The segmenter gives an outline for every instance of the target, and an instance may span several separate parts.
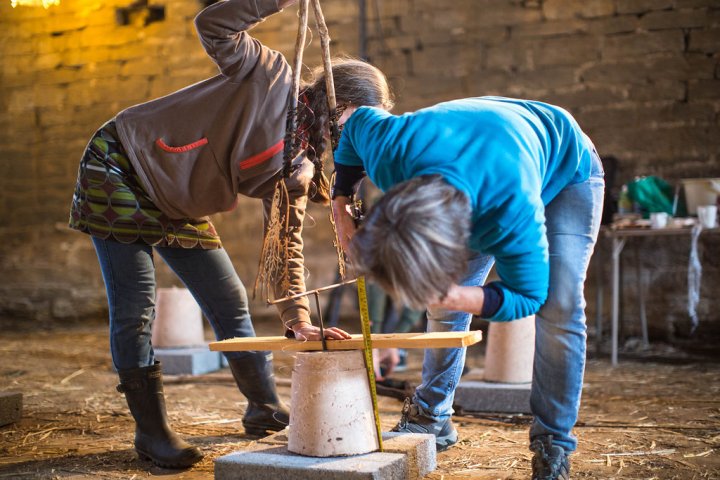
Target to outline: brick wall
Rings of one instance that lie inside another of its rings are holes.
[[[672,182],[685,177],[720,176],[720,3],[716,0],[462,0],[447,2],[422,0],[368,0],[367,51],[370,59],[388,73],[398,98],[398,113],[447,99],[489,94],[534,98],[562,105],[573,113],[603,154],[619,158],[617,182],[624,182],[636,175],[658,175]],[[79,156],[94,129],[122,108],[158,96],[215,74],[215,69],[198,44],[191,21],[202,5],[196,0],[155,1],[166,6],[164,20],[143,26],[142,17],[131,17],[131,25],[117,26],[115,9],[132,1],[64,0],[59,7],[11,9],[8,0],[1,0],[0,133],[1,200],[0,244],[0,310],[5,316],[59,319],[99,315],[104,308],[102,283],[89,239],[64,228]],[[655,328],[664,332],[685,331],[684,293],[687,244],[652,241],[641,247],[641,261],[651,266],[649,312]],[[250,286],[255,274],[261,227],[257,201],[243,199],[237,211],[214,219],[242,278]],[[310,287],[330,283],[335,276],[325,210],[315,208],[311,211],[317,225],[306,230]],[[357,1],[327,0],[323,2],[335,53],[358,53]],[[718,315],[710,298],[720,282],[717,238],[708,237],[701,242],[704,271],[703,300],[700,307],[702,324],[717,325]],[[286,12],[263,23],[253,33],[266,44],[291,56],[296,26],[294,13]],[[306,63],[314,66],[319,58],[316,38],[306,54]],[[177,282],[160,263],[159,285],[168,286]],[[634,312],[632,292],[628,292],[628,315]],[[257,315],[271,312],[255,301]],[[632,285],[634,272],[629,268],[625,279]],[[592,312],[594,295],[588,295]]]

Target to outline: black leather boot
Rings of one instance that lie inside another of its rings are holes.
[[[129,408],[136,423],[135,442],[135,449],[141,459],[150,460],[156,465],[166,468],[187,468],[201,460],[203,456],[199,449],[192,446],[180,438],[173,432],[168,424],[160,364],[157,361],[155,365],[118,371],[120,382],[116,389],[125,395]]]
[[[289,412],[286,406],[278,397],[275,383],[272,360],[272,354],[265,352],[252,352],[240,358],[228,359],[229,366],[240,391],[248,399],[248,406],[242,422],[247,434],[257,436],[265,436],[268,431],[275,432],[283,429],[289,424]]]

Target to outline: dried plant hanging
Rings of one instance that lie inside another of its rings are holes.
[[[269,215],[266,221],[266,228],[254,290],[255,295],[259,292],[270,301],[278,284],[285,293],[290,294],[289,261],[289,222],[291,201],[286,183],[292,172],[292,163],[303,147],[298,130],[299,86],[308,26],[308,13],[310,0],[299,0],[299,19],[292,70],[291,87],[288,104],[284,144],[282,177],[276,184]],[[320,38],[327,93],[332,148],[326,150],[332,159],[332,151],[337,145],[340,135],[329,45],[331,40],[322,12],[319,0],[312,0],[316,23]],[[318,158],[315,165],[317,184],[315,188],[329,191],[329,182],[323,172],[322,159]],[[345,270],[343,254],[338,241],[334,221],[331,213],[330,218],[334,233],[340,273],[344,278]]]
[[[340,134],[340,130],[338,124],[338,112],[335,93],[330,50],[330,39],[329,32],[322,11],[320,4],[320,0],[312,0],[318,33],[320,38],[322,56],[325,76],[328,105],[329,119],[330,124],[331,148],[326,150],[332,165],[333,161],[333,154],[339,142]],[[336,251],[338,262],[338,269],[341,280],[345,278],[346,270],[344,255],[338,236],[336,225],[332,210],[330,209],[329,217],[333,232],[334,238],[334,244]]]
[[[324,71],[325,75],[327,96],[331,138],[331,150],[328,152],[331,158],[334,150],[339,142],[340,132],[338,124],[337,108],[330,52],[330,38],[329,33],[320,4],[320,0],[312,0],[312,3],[315,15],[317,29],[320,39]]]
[[[266,230],[260,256],[259,266],[254,288],[254,296],[259,292],[269,300],[275,291],[273,287],[279,283],[286,292],[290,285],[289,274],[289,231],[288,227],[290,212],[290,199],[286,182],[291,173],[292,162],[295,155],[297,139],[297,122],[300,75],[307,31],[309,0],[299,0],[299,21],[295,47],[295,55],[292,68],[291,89],[289,94],[283,156],[283,169],[281,178],[276,184],[268,217],[266,221]]]
[[[329,214],[329,218],[333,232],[333,245],[335,249],[338,260],[338,272],[341,281],[345,279],[347,269],[346,266],[343,248],[340,242],[337,230],[333,209],[331,207]],[[332,174],[331,181],[333,185],[335,182],[335,173]]]
[[[281,179],[275,186],[270,212],[266,221],[266,231],[261,250],[259,266],[254,288],[254,296],[259,291],[269,302],[274,293],[273,286],[279,284],[284,292],[288,292],[290,287],[289,268],[289,236],[288,232],[289,210],[289,195],[285,181]]]

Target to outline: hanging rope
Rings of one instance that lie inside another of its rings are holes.
[[[317,29],[320,39],[323,64],[325,76],[331,137],[331,150],[329,153],[332,160],[332,154],[339,141],[340,133],[338,125],[337,108],[330,52],[330,39],[329,32],[320,5],[320,0],[312,0],[312,3],[315,15]]]
[[[331,148],[328,152],[330,162],[334,163],[333,154],[339,142],[340,134],[338,123],[337,107],[330,51],[330,38],[329,33],[320,4],[320,0],[312,0],[318,33],[320,38],[321,48],[326,85],[331,139]],[[334,238],[334,244],[338,261],[339,274],[341,279],[345,279],[346,268],[344,254],[337,233],[336,223],[331,209],[329,217],[333,232]]]
[[[287,115],[283,162],[283,178],[288,178],[291,172],[291,167],[292,161],[295,157],[295,150],[297,141],[299,89],[308,22],[308,14],[309,0],[299,0],[299,21],[295,47],[295,54],[292,69],[291,87]]]
[[[272,286],[279,284],[286,293],[290,289],[289,268],[289,237],[290,199],[286,182],[292,172],[292,163],[302,147],[298,129],[299,90],[304,51],[308,26],[309,0],[299,0],[299,20],[295,46],[295,54],[292,67],[291,88],[289,94],[284,142],[282,178],[276,184],[266,228],[254,290],[254,296],[258,291],[270,301],[273,291]],[[332,149],[326,149],[332,160],[332,150],[337,147],[340,134],[330,52],[330,38],[319,0],[311,0],[321,44],[323,65],[325,75]],[[334,219],[330,212],[330,220],[335,238],[334,242],[338,258],[340,274],[344,279],[345,267],[343,253],[338,240]],[[323,171],[322,159],[315,159],[316,176],[321,184],[315,187],[329,190],[329,182]]]
[[[261,251],[258,272],[255,282],[253,296],[260,291],[260,295],[270,300],[274,293],[272,286],[279,283],[285,292],[290,288],[289,269],[289,234],[290,200],[286,181],[290,177],[292,169],[292,162],[296,155],[298,140],[297,132],[298,102],[301,71],[307,31],[309,0],[299,0],[299,19],[292,70],[291,87],[289,94],[284,142],[282,176],[276,184],[272,199],[271,208],[267,219],[266,231]]]

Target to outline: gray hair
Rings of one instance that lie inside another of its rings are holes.
[[[467,250],[471,213],[470,203],[465,194],[449,184],[439,175],[426,175],[410,179],[390,189],[369,211],[364,222],[353,237],[350,248],[358,275],[366,275],[374,280],[397,302],[415,309],[424,309],[429,301],[443,298],[452,284],[457,282],[466,271],[468,254]]]

